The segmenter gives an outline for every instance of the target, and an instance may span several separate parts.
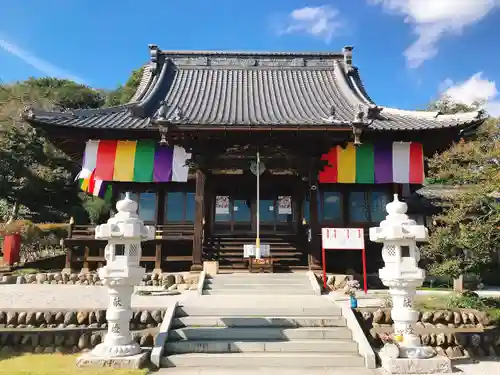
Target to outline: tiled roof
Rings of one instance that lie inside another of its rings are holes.
[[[186,126],[221,125],[228,126],[235,125],[250,126],[315,125],[347,127],[360,110],[366,111],[375,105],[366,92],[356,68],[347,65],[344,55],[336,53],[262,53],[240,52],[166,52],[152,48],[152,63],[147,65],[136,93],[129,104],[101,110],[81,110],[61,113],[33,111],[27,119],[40,123],[83,128],[124,129],[138,129],[151,128],[151,119],[162,119]],[[476,123],[482,119],[481,114],[477,112],[455,115],[442,115],[436,112],[409,111],[380,107],[381,111],[377,117],[372,119],[370,128],[374,130],[418,130],[456,127]]]

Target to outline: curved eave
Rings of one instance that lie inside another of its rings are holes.
[[[142,69],[142,74],[141,79],[136,91],[132,97],[129,101],[129,103],[134,103],[139,101],[143,99],[144,97],[149,91],[154,84],[154,80],[155,76],[154,71],[152,64],[148,63],[148,64],[144,65]]]
[[[381,110],[380,115],[380,119],[374,121],[370,128],[374,130],[425,130],[455,128],[462,129],[477,126],[489,117],[482,110],[446,115],[436,111],[419,111],[405,110],[377,105]],[[344,92],[344,95],[349,95],[353,100],[353,104],[360,106],[374,106],[376,105],[367,92],[357,68],[352,68],[348,70],[342,68],[343,76],[340,86]]]

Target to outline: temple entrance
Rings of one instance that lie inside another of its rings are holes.
[[[230,177],[216,187],[211,212],[213,220],[212,234],[252,234],[257,232],[257,208],[259,208],[260,226],[261,235],[284,234],[288,235],[297,234],[298,224],[302,219],[300,211],[302,195],[298,193],[297,185],[288,180],[284,180],[277,176],[264,176],[261,181],[260,202],[256,199],[255,178],[246,178],[242,176],[238,180]]]
[[[216,196],[213,215],[214,219],[214,224],[213,233],[225,233],[244,234],[256,233],[257,227],[257,201],[255,196],[243,197],[237,196]],[[259,202],[260,230],[261,234],[296,234],[297,228],[297,211],[298,203],[294,197],[285,195],[281,196],[275,195],[271,196],[268,194],[261,198]]]

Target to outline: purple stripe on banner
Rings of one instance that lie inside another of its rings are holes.
[[[154,165],[153,182],[167,182],[171,181],[172,177],[173,150],[174,149],[170,147],[166,147],[158,146],[155,151]]]
[[[393,183],[392,152],[392,143],[384,143],[382,144],[375,144],[374,147],[375,178],[375,183]]]

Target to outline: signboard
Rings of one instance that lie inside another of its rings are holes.
[[[292,213],[292,200],[291,196],[279,196],[278,199],[278,214],[281,215],[291,215]]]
[[[357,249],[361,250],[365,248],[364,237],[364,230],[359,228],[322,228],[322,247],[325,249],[335,249],[342,250]]]
[[[244,258],[254,257],[255,255],[255,245],[253,244],[244,244]]]
[[[229,214],[230,197],[228,196],[216,196],[215,209],[216,216],[217,215],[225,215]]]
[[[255,244],[245,244],[244,247],[244,258],[255,257],[256,255]],[[269,244],[261,244],[260,247],[261,257],[271,257],[270,246]]]
[[[366,258],[366,253],[364,239],[364,229],[360,228],[322,228],[322,252],[323,274],[323,284],[325,289],[327,289],[326,258],[326,250],[361,250],[362,254],[363,280],[365,295],[367,292],[367,281]]]

